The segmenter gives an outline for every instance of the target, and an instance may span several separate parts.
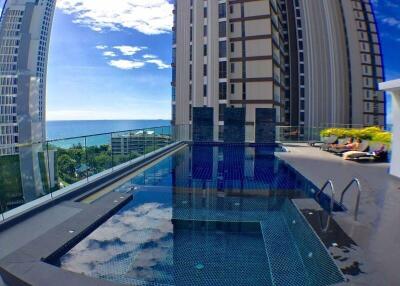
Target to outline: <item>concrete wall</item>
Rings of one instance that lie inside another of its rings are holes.
[[[391,163],[390,174],[400,178],[400,79],[381,83],[379,87],[382,92],[387,91],[391,93],[392,99],[392,111],[393,131],[392,152]]]

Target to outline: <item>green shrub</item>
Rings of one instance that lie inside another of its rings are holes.
[[[359,138],[363,140],[369,140],[374,142],[378,142],[390,145],[392,140],[392,133],[385,131],[378,127],[367,127],[365,128],[329,128],[325,129],[320,132],[321,137],[337,136],[339,138],[344,138],[348,137]]]

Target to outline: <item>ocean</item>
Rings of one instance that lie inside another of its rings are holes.
[[[145,128],[165,126],[170,126],[170,120],[86,120],[84,121],[48,121],[46,125],[47,125],[47,139],[50,140],[83,136],[90,135],[121,131],[138,129]]]

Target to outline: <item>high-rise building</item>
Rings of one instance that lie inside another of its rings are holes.
[[[16,144],[27,144],[33,142],[42,142],[45,138],[45,125],[46,81],[47,59],[50,34],[55,5],[55,0],[7,0],[3,9],[0,22],[0,120],[0,155],[10,155],[20,153]]]
[[[192,138],[197,136],[196,121],[205,123],[205,116],[212,117],[212,140],[226,139],[236,130],[226,126],[232,123],[232,117],[244,124],[245,141],[257,140],[258,133],[265,129],[265,123],[272,119],[279,124],[301,126],[299,133],[304,134],[307,128],[334,124],[371,125],[385,125],[385,103],[384,94],[378,91],[378,83],[383,80],[383,68],[379,37],[370,0],[252,0],[248,1],[228,0],[176,0],[174,12],[172,104],[172,122],[176,125],[192,125]]]
[[[0,23],[0,156],[11,155],[8,159],[19,163],[19,170],[21,174],[21,185],[23,200],[29,202],[44,194],[46,177],[42,175],[46,166],[45,159],[47,155],[43,151],[41,142],[44,142],[46,132],[45,128],[46,118],[45,112],[46,96],[46,80],[47,60],[50,35],[56,0],[6,0],[2,13]]]
[[[276,110],[274,121],[280,121],[283,110],[281,95],[284,94],[280,84],[284,67],[283,60],[283,52],[282,29],[277,1],[217,1],[213,0],[203,1],[177,0],[175,4],[175,18],[173,52],[174,56],[173,65],[173,123],[178,125],[183,124],[192,124],[196,108],[205,107],[213,107],[213,140],[224,138],[225,116],[234,108],[243,110],[244,119],[246,139],[250,140],[255,137],[255,126],[257,109],[261,110],[267,108]]]
[[[378,84],[384,80],[383,62],[378,31],[372,5],[369,0],[317,0],[297,1],[281,0],[280,4],[286,29],[284,29],[287,55],[286,59],[287,67],[285,74],[286,91],[285,102],[285,121],[295,126],[311,127],[329,125],[373,125],[384,126],[386,113],[384,93],[378,91]]]

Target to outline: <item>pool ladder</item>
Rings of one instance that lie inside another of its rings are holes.
[[[320,190],[315,194],[315,198],[318,200],[319,200],[319,196],[324,192],[326,188],[330,187],[331,192],[331,196],[330,207],[328,216],[327,221],[324,228],[323,226],[322,228],[322,221],[320,221],[321,223],[322,230],[323,232],[327,232],[329,228],[332,214],[333,213],[335,198],[335,194],[336,194],[333,182],[332,180],[328,180]]]
[[[349,190],[352,185],[356,184],[357,195],[355,204],[354,213],[354,220],[357,221],[358,217],[359,206],[361,194],[362,190],[360,181],[356,178],[353,178],[351,182],[347,185],[345,189],[342,191],[340,199],[340,205],[343,206],[343,202],[345,193]]]
[[[359,206],[361,194],[362,190],[360,181],[356,178],[353,178],[350,182],[344,189],[341,194],[340,200],[339,204],[343,207],[343,203],[344,197],[348,190],[355,184],[356,186],[357,194],[354,211],[354,220],[357,221],[358,219]],[[315,195],[316,199],[319,199],[319,196],[324,192],[326,188],[330,187],[331,193],[331,198],[329,208],[329,213],[326,225],[324,229],[322,230],[326,232],[329,228],[330,221],[333,214],[335,199],[336,194],[333,182],[332,180],[328,180],[324,185]]]

